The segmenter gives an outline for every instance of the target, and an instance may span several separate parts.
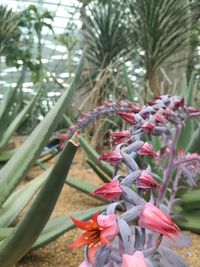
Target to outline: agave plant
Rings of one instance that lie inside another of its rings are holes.
[[[52,219],[44,230],[42,235],[39,236],[48,220],[51,214],[66,178],[67,173],[74,155],[77,149],[77,145],[73,142],[69,142],[59,159],[54,167],[50,169],[29,184],[12,193],[16,186],[25,176],[28,171],[42,151],[43,147],[47,142],[60,119],[61,119],[66,108],[66,103],[71,100],[73,93],[77,87],[78,80],[80,76],[80,72],[82,68],[84,59],[84,54],[78,69],[70,88],[61,96],[57,104],[45,118],[36,128],[14,155],[5,165],[0,171],[1,183],[1,216],[0,223],[1,229],[0,240],[3,240],[0,247],[0,266],[11,266],[15,263],[33,246],[37,247],[48,242],[63,232],[73,227],[67,215]],[[41,188],[29,211],[14,229],[8,227],[13,221],[29,200],[39,189]],[[84,218],[97,209],[87,211],[84,215],[80,213],[76,215]],[[41,211],[42,218],[38,221],[38,211]],[[32,225],[35,220],[34,227],[30,227],[30,222]],[[67,225],[62,224],[68,220]],[[15,254],[12,253],[15,246]],[[58,224],[62,227],[57,228]],[[22,236],[26,237],[22,240]],[[57,177],[60,177],[59,182]],[[16,205],[13,206],[13,201]],[[34,232],[31,230],[34,228]],[[35,242],[38,237],[39,239]]]

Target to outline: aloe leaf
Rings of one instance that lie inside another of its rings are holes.
[[[32,246],[39,236],[47,222],[53,210],[60,193],[65,182],[66,177],[71,165],[72,161],[77,150],[78,146],[70,141],[69,141],[65,147],[60,155],[58,160],[49,175],[46,181],[39,192],[32,205],[28,212],[16,227],[12,233],[5,241],[0,248],[0,267],[10,267],[18,261],[22,257],[23,257]]]
[[[15,154],[16,150],[17,149],[12,149],[14,150],[4,151],[0,152],[0,162],[6,162],[7,161]]]
[[[54,218],[50,220],[47,224],[39,237],[32,247],[32,249],[36,249],[49,243],[57,238],[61,235],[70,230],[74,228],[75,226],[71,220],[70,218],[71,216],[75,217],[80,220],[86,220],[90,219],[92,215],[98,211],[100,212],[104,211],[107,207],[107,205],[103,205],[103,206],[93,208],[83,211],[75,213],[70,216],[71,215],[65,215]]]
[[[18,190],[10,195],[10,197],[5,201],[0,210],[0,227],[4,227],[9,225],[16,217],[19,213],[24,207],[33,195],[34,195],[44,182],[45,180],[48,176],[52,168],[48,168],[50,169],[44,172],[32,181],[27,184],[23,186]]]
[[[181,197],[185,202],[189,203],[199,201],[200,204],[200,189],[198,189],[196,190],[188,191],[181,196]]]
[[[16,89],[14,88],[10,88],[6,90],[3,98],[0,103],[0,123],[2,126],[1,121],[2,119],[4,114],[9,111],[10,105],[11,105],[16,92]]]
[[[181,148],[185,151],[187,148],[188,144],[190,141],[194,131],[194,121],[192,120],[187,120],[184,128],[182,128],[178,142],[177,148]]]
[[[114,173],[113,168],[109,165],[98,160],[99,156],[99,155],[85,139],[81,136],[80,138],[80,142],[81,146],[87,155],[90,160],[95,164],[97,164],[100,169],[110,177],[112,177],[113,173]]]
[[[99,168],[98,165],[94,164],[93,161],[87,160],[87,162],[89,165],[101,180],[106,183],[106,182],[110,182],[111,180],[111,178],[106,175],[102,170],[102,169]]]
[[[75,188],[84,193],[89,195],[91,192],[95,190],[98,186],[94,185],[95,184],[87,183],[85,182],[80,180],[73,177],[68,176],[65,182],[69,185],[73,187],[74,188]]]
[[[187,221],[186,222],[182,221],[177,221],[176,223],[183,229],[192,231],[198,233],[200,233],[200,223],[199,225],[200,217],[200,210],[193,212],[195,211],[189,212],[187,212],[183,209],[181,214],[185,216],[183,217],[186,217]]]
[[[9,227],[11,228],[4,227],[6,228],[0,228],[0,241],[1,241],[7,238],[12,232],[14,228]]]
[[[198,126],[198,128],[194,131],[190,137],[190,142],[189,142],[187,147],[185,151],[186,153],[188,152],[192,153],[195,152],[200,153],[200,126]]]
[[[197,78],[196,80],[196,75],[194,71],[193,71],[191,76],[190,79],[188,87],[187,92],[185,99],[186,103],[191,106],[193,105],[194,96],[197,88],[198,80]]]
[[[157,151],[161,148],[161,144],[160,139],[158,136],[152,136],[152,142],[154,150]]]
[[[67,105],[70,103],[74,92],[77,88],[80,75],[83,66],[85,55],[85,51],[84,51],[80,62],[74,78],[68,90],[66,90],[52,109],[35,129],[22,145],[17,151],[14,156],[10,159],[0,171],[0,206],[8,197],[12,191],[22,178],[24,178],[30,167],[35,163],[43,148],[43,147],[47,142],[53,131],[56,127],[62,117]]]
[[[6,146],[8,142],[13,134],[18,128],[21,124],[27,117],[28,112],[30,111],[37,99],[38,95],[35,95],[35,96],[24,108],[15,118],[9,125],[8,127],[4,132],[3,136],[1,137],[0,144],[0,149],[1,149]]]
[[[188,191],[182,195],[181,196],[181,200],[183,201],[180,206],[185,210],[187,209],[189,210],[200,209],[199,202],[200,204],[200,190],[198,189],[196,190]]]

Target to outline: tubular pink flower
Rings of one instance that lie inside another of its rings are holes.
[[[121,112],[116,113],[123,119],[130,124],[133,125],[137,124],[137,120],[136,122],[135,117],[133,113]]]
[[[178,99],[174,101],[174,104],[173,109],[175,110],[179,108],[179,107],[183,107],[184,105],[184,98],[180,98],[182,99]]]
[[[154,117],[156,122],[159,123],[164,123],[165,121],[165,119],[160,111],[158,111],[155,115]]]
[[[131,109],[133,113],[137,113],[141,111],[142,108],[131,103],[128,103],[129,108]]]
[[[69,138],[69,135],[67,134],[60,134],[59,136],[59,140],[63,142]]]
[[[148,189],[159,188],[160,186],[155,180],[148,172],[144,171],[142,171],[136,182],[136,184],[137,188]]]
[[[127,131],[117,132],[111,133],[111,135],[113,138],[113,143],[118,144],[122,143],[128,140],[131,136],[131,133],[128,129]]]
[[[165,107],[167,108],[163,111],[163,115],[167,118],[171,116],[172,116],[173,112],[172,111],[169,107]]]
[[[151,123],[147,122],[143,124],[142,127],[142,128],[144,132],[149,134],[153,132],[155,125]]]
[[[105,184],[96,189],[95,191],[90,194],[94,196],[97,195],[103,198],[107,199],[111,201],[119,201],[120,196],[123,191],[122,190],[120,186],[119,181],[113,181],[109,183],[107,183]]]
[[[172,235],[178,236],[178,233],[180,230],[176,224],[161,210],[152,204],[151,203],[147,203],[143,209],[140,214],[140,218],[138,223],[140,227],[142,227],[162,234],[167,236],[168,238],[173,239],[171,236]]]
[[[86,246],[84,245],[89,246],[89,258],[92,263],[94,262],[94,257],[97,250],[103,245],[110,245],[110,243],[115,237],[118,234],[119,230],[118,225],[116,219],[117,218],[115,214],[108,215],[108,216],[104,215],[100,215],[97,213],[92,216],[91,220],[87,221],[88,222],[78,220],[78,219],[71,217],[72,220],[77,227],[85,231],[75,242],[70,245],[69,249],[72,250],[76,248]]]
[[[122,263],[121,267],[147,267],[143,253],[140,251],[135,251],[135,253],[133,255],[123,254],[122,259]]]
[[[139,147],[138,154],[143,155],[149,157],[157,157],[157,155],[155,151],[154,151],[152,147],[149,143],[145,142],[143,146],[140,148]]]
[[[110,152],[109,152],[99,157],[99,160],[101,160],[109,163],[114,166],[118,165],[122,162],[123,158],[120,152],[120,148],[119,147],[115,147],[117,148],[114,151]]]

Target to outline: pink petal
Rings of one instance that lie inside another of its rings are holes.
[[[123,254],[122,259],[122,263],[121,267],[147,267],[147,263],[146,265],[145,260],[143,253],[139,251],[136,251],[134,254],[134,255]]]

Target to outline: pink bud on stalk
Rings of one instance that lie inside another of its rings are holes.
[[[156,232],[160,233],[167,236],[168,238],[173,239],[171,236],[172,235],[178,236],[178,232],[180,231],[179,227],[166,215],[163,211],[152,204],[151,203],[147,203],[143,209],[140,214],[139,225],[139,226],[150,230]]]
[[[132,125],[133,125],[137,124],[137,120],[136,122],[135,117],[133,113],[121,112],[116,113],[127,122]]]
[[[107,183],[101,186],[90,194],[94,196],[97,195],[103,198],[107,199],[111,201],[119,201],[120,196],[123,191],[122,190],[120,186],[119,181],[113,181],[109,183]]]
[[[144,171],[142,171],[136,182],[136,184],[137,188],[148,189],[159,188],[160,186],[155,180],[148,172]]]
[[[123,254],[122,259],[122,263],[121,267],[147,267],[143,253],[140,251],[135,251],[135,253],[133,255]]]
[[[145,142],[143,146],[140,148],[139,147],[138,154],[149,157],[157,157],[157,155],[155,151],[154,151],[152,147],[149,143]]]
[[[162,113],[158,111],[155,115],[155,121],[158,123],[164,123],[165,122],[165,118],[163,117]]]
[[[148,134],[151,134],[153,132],[155,125],[152,123],[147,122],[143,124],[142,127],[143,131]]]
[[[131,133],[128,129],[127,131],[117,132],[111,133],[111,135],[113,138],[113,143],[118,144],[122,143],[128,140],[131,136]]]
[[[117,148],[113,151],[111,152],[109,152],[99,157],[99,160],[105,161],[105,162],[109,163],[114,166],[118,165],[122,162],[123,158],[120,152],[120,148],[119,147],[115,147]]]

